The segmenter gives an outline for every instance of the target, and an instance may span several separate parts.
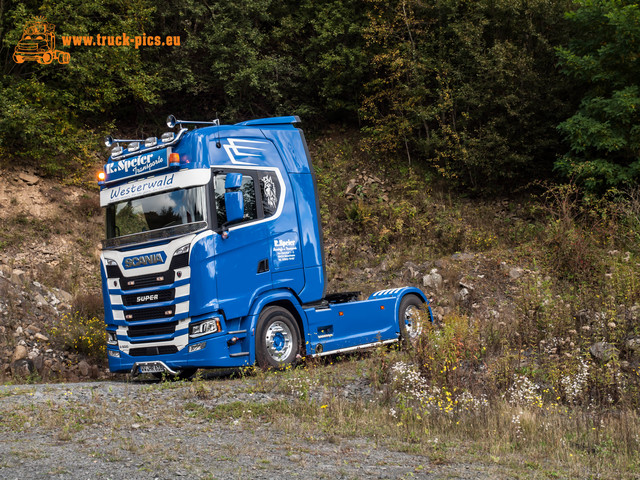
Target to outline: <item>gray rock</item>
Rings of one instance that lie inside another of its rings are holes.
[[[27,185],[34,185],[38,183],[40,179],[36,176],[26,173],[19,173],[19,178],[23,181],[27,183]]]
[[[43,355],[39,355],[33,359],[33,363],[35,370],[40,371],[42,371],[44,363],[44,357]]]
[[[34,337],[36,338],[34,339],[44,342],[48,342],[49,340],[50,339],[46,336],[40,333],[36,333]]]
[[[523,275],[524,271],[522,268],[518,267],[514,267],[509,270],[509,277],[514,280],[518,279],[519,278]]]
[[[12,358],[12,362],[14,363],[17,361],[27,358],[28,354],[28,349],[23,345],[17,345],[14,351]]]
[[[475,259],[473,254],[465,253],[456,253],[451,256],[452,260],[466,261]]]
[[[24,358],[19,360],[12,362],[11,367],[12,377],[16,378],[20,377],[21,378],[27,377],[34,372],[34,366],[33,362],[29,359]]]
[[[613,345],[606,342],[599,342],[592,344],[589,350],[592,356],[597,360],[603,363],[606,363],[618,356],[619,352]]]
[[[15,284],[17,284],[24,283],[25,279],[25,272],[22,270],[18,269],[14,269],[12,272],[11,277],[11,282]]]
[[[73,296],[69,293],[63,290],[56,289],[56,294],[59,299],[63,302],[69,304],[71,304],[73,300]]]
[[[32,334],[32,335],[37,333],[41,332],[41,329],[38,327],[32,324],[29,324],[26,329],[27,333]]]
[[[455,296],[455,300],[460,303],[465,302],[469,297],[470,293],[468,289],[467,288],[463,288],[458,292],[456,292]]]
[[[90,371],[90,367],[88,363],[84,360],[81,360],[78,365],[78,369],[80,373],[83,377],[85,377],[89,376]]]
[[[441,290],[443,283],[443,279],[442,277],[435,268],[430,271],[431,272],[423,277],[423,286],[437,290]]]
[[[35,295],[34,301],[40,306],[47,305],[48,303],[46,299],[39,293]]]
[[[640,337],[631,337],[633,338],[628,338],[625,342],[625,347],[630,351],[637,355],[640,354]]]

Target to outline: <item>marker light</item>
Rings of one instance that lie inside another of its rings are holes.
[[[111,331],[107,331],[107,344],[110,345],[118,345],[118,341],[116,332]]]
[[[109,135],[105,137],[104,142],[106,147],[110,147],[113,145],[114,141],[113,137]]]
[[[172,166],[178,166],[180,163],[180,159],[179,154],[174,152],[169,155],[169,165]]]
[[[166,132],[162,134],[161,139],[162,142],[165,143],[171,142],[174,138],[175,136],[174,132]]]
[[[104,171],[101,171],[97,173],[98,182],[101,183],[105,181],[106,177],[106,175]]]
[[[155,137],[150,137],[144,140],[144,147],[147,148],[152,147],[157,145],[157,138]]]
[[[121,146],[117,146],[113,148],[111,152],[111,156],[114,157],[121,155],[123,153],[123,149]]]
[[[127,148],[129,152],[134,152],[140,149],[140,142],[136,141],[136,142],[129,143]]]

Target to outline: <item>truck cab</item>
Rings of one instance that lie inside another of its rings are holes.
[[[252,120],[229,126],[214,122],[188,122],[169,117],[167,124],[177,130],[143,140],[106,140],[109,146],[116,145],[100,176],[100,203],[106,210],[106,235],[101,256],[101,266],[110,369],[115,372],[189,374],[199,368],[244,366],[256,363],[263,367],[283,367],[306,355],[322,355],[387,343],[418,335],[421,318],[432,313],[422,291],[410,287],[382,290],[361,301],[355,293],[326,295],[322,235],[315,176],[303,132],[294,125],[300,121],[296,116]],[[184,125],[199,126],[189,131]]]

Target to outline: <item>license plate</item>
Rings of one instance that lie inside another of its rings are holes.
[[[162,364],[156,363],[152,363],[148,364],[145,364],[139,365],[139,372],[142,373],[161,373],[165,371],[165,370]]]

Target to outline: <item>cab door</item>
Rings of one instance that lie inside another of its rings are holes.
[[[241,169],[226,169],[214,172],[213,180],[214,200],[218,226],[217,233],[214,237],[214,244],[216,259],[216,270],[215,275],[220,305],[227,319],[235,318],[247,315],[251,302],[255,295],[272,288],[272,278],[269,264],[270,246],[269,222],[265,222],[259,179],[256,171]],[[224,195],[229,191],[227,176],[234,173],[243,175],[235,190],[242,193],[243,212],[240,219],[231,223],[227,223],[227,212]]]

